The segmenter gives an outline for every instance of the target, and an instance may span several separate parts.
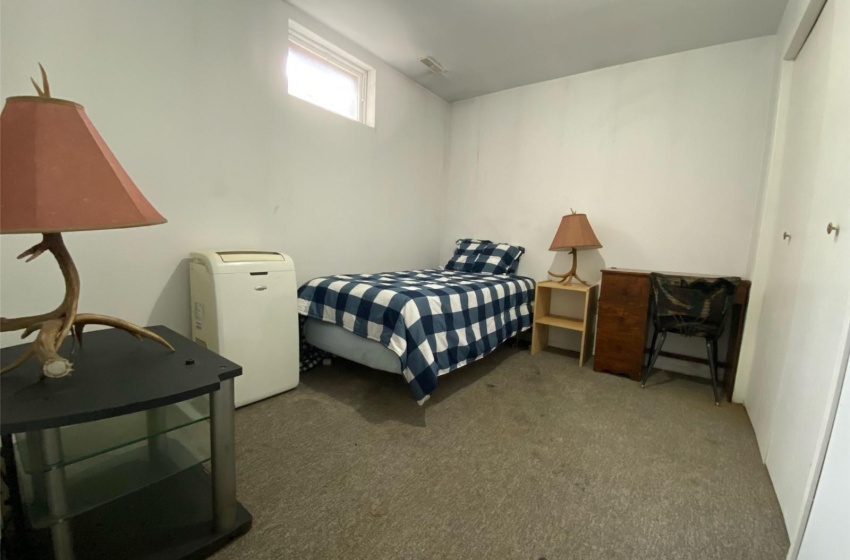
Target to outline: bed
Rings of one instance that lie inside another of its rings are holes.
[[[447,268],[369,274],[329,276],[314,279],[303,285],[298,292],[298,312],[306,317],[305,334],[307,342],[323,350],[370,367],[403,375],[417,401],[423,403],[437,386],[439,376],[482,358],[503,343],[531,326],[534,280],[510,273],[474,272],[450,269],[451,261]],[[482,268],[464,264],[464,268]]]

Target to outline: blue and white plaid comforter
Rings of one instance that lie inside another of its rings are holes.
[[[426,270],[355,275],[340,275],[313,279],[299,288],[299,314],[336,324],[358,335],[377,341],[399,356],[403,373],[416,399],[421,401],[436,388],[438,376],[481,358],[496,348],[499,344],[531,327],[531,305],[534,295],[534,281],[525,277],[430,269]]]

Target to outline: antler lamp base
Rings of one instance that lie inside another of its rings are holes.
[[[54,311],[40,315],[9,319],[0,317],[0,332],[23,330],[22,339],[38,330],[36,339],[28,350],[20,355],[16,361],[3,368],[0,373],[4,373],[18,367],[34,355],[41,365],[44,377],[58,378],[68,375],[74,368],[69,360],[59,355],[58,351],[65,339],[72,332],[81,345],[85,325],[96,324],[114,327],[127,331],[140,339],[145,338],[155,341],[173,351],[173,347],[164,339],[155,333],[124,320],[103,315],[93,314],[78,314],[77,310],[80,291],[80,281],[77,269],[64,243],[61,233],[43,233],[43,240],[17,257],[29,262],[48,250],[54,256],[62,272],[66,288],[64,300]]]
[[[571,285],[573,278],[585,286],[589,286],[589,284],[578,276],[576,271],[577,269],[577,250],[573,247],[570,252],[572,256],[572,268],[567,274],[557,274],[550,271],[548,273],[551,277],[559,278],[558,282],[565,285]]]

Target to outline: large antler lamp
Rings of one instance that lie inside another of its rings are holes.
[[[556,274],[550,271],[550,275],[560,279],[559,282],[563,284],[571,284],[573,277],[585,286],[589,285],[577,275],[577,249],[597,249],[602,247],[591,227],[586,215],[573,212],[571,214],[563,216],[556,234],[550,247],[550,251],[564,251],[569,250],[572,256],[572,268],[567,274]]]
[[[43,374],[48,377],[63,377],[71,372],[72,364],[57,352],[72,329],[80,342],[84,325],[97,324],[120,328],[137,336],[151,339],[173,350],[170,344],[155,333],[123,320],[103,315],[77,313],[80,285],[78,272],[62,238],[62,232],[123,228],[159,224],[166,222],[140,192],[88,118],[82,106],[70,101],[52,98],[45,72],[41,67],[42,87],[33,82],[39,95],[7,98],[0,120],[0,233],[42,233],[43,240],[17,257],[31,261],[47,250],[54,256],[64,277],[66,293],[62,303],[52,312],[20,318],[0,318],[0,332],[23,330],[22,338],[39,331],[35,341],[15,362],[3,368],[0,373],[13,369],[34,355],[43,366]]]

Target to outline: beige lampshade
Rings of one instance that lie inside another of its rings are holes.
[[[575,213],[563,216],[550,248],[553,251],[562,251],[574,249],[586,249],[601,248],[602,246],[593,231],[585,214],[578,214]]]
[[[166,222],[136,187],[87,116],[82,106],[73,102],[54,98],[22,96],[8,98],[0,117],[0,233],[41,233],[122,228],[158,224]]]

